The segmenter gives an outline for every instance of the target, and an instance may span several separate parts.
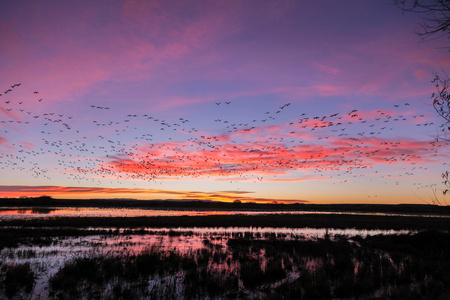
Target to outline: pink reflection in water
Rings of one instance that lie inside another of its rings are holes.
[[[30,263],[39,275],[31,299],[41,299],[40,295],[46,295],[48,288],[48,279],[52,276],[70,260],[79,257],[88,257],[124,255],[124,256],[138,254],[145,250],[152,249],[159,251],[171,251],[184,255],[196,257],[197,262],[204,253],[208,254],[207,267],[226,276],[230,274],[239,274],[241,265],[238,258],[232,259],[234,253],[241,254],[241,249],[228,246],[227,242],[231,239],[241,238],[252,240],[271,240],[275,238],[281,240],[297,240],[322,238],[326,235],[333,239],[335,235],[361,235],[410,233],[410,231],[355,230],[351,229],[344,230],[300,228],[296,229],[286,228],[233,227],[235,228],[183,228],[171,229],[167,228],[157,229],[152,228],[140,229],[111,229],[110,234],[106,235],[63,237],[52,238],[52,243],[46,246],[25,243],[14,249],[0,249],[0,256],[3,263]],[[291,268],[287,277],[274,284],[279,285],[285,282],[298,279],[302,270],[314,271],[321,268],[324,261],[320,257],[299,256],[294,264],[294,257],[285,257],[284,263],[288,258]],[[255,250],[249,247],[244,255],[252,260],[261,262],[261,270],[265,270],[268,262],[265,248]],[[358,271],[359,263],[355,259],[355,275]],[[216,261],[215,256],[220,258]]]
[[[318,211],[285,211],[255,210],[179,210],[157,209],[121,208],[107,208],[85,207],[54,207],[12,208],[0,207],[0,219],[10,219],[17,218],[21,219],[32,218],[37,218],[51,215],[63,217],[69,216],[90,217],[145,217],[168,216],[200,216],[223,215],[250,215],[273,214],[293,214],[297,215],[308,214],[333,214],[356,215],[387,216],[410,216],[413,214],[380,213],[362,212],[340,212]],[[450,215],[435,215],[415,214],[416,216],[427,217],[448,218]]]

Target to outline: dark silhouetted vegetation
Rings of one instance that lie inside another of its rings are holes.
[[[173,240],[188,238],[193,235],[192,231],[182,232],[174,229],[180,227],[251,227],[397,229],[418,230],[416,234],[343,237],[326,234],[324,238],[306,239],[278,232],[237,232],[221,237],[221,243],[207,235],[200,236],[200,247],[186,252],[180,252],[176,249],[164,250],[149,244],[145,251],[131,252],[125,250],[128,244],[121,244],[121,251],[104,253],[94,251],[98,245],[92,243],[92,251],[78,255],[67,261],[48,275],[48,298],[53,299],[171,299],[175,298],[194,299],[214,298],[283,299],[368,299],[377,297],[383,299],[445,299],[449,297],[450,275],[450,259],[448,255],[450,248],[450,217],[422,217],[412,214],[401,216],[390,215],[330,214],[306,214],[222,215],[209,216],[151,217],[54,217],[2,220],[0,230],[0,251],[10,259],[23,259],[32,260],[36,255],[36,247],[56,246],[70,237],[80,237],[96,235],[101,239],[117,236],[156,234],[150,231],[157,228],[166,228],[158,235]],[[36,283],[37,266],[27,263],[8,263],[0,262],[0,298],[30,298]],[[351,209],[369,211],[374,209],[399,212],[403,210],[411,212],[419,208],[429,209],[432,215],[435,208],[445,211],[447,207],[427,206],[336,206],[328,205],[327,210]],[[310,210],[310,205],[292,205]],[[241,203],[239,207],[251,204]],[[20,201],[29,199],[14,199]]]
[[[183,252],[176,250],[164,250],[152,244],[137,252],[104,252],[91,251],[74,256],[51,273],[48,280],[48,299],[171,299],[175,298],[194,299],[229,298],[264,299],[447,299],[450,295],[450,256],[450,232],[431,230],[411,234],[343,237],[327,235],[317,239],[294,238],[281,233],[267,233],[238,232],[228,235],[222,243],[217,243],[213,237],[209,238],[205,235],[200,247]],[[0,298],[29,298],[36,281],[35,271],[29,263],[22,264],[2,263],[0,270]],[[3,252],[13,257],[31,259],[37,254],[29,248],[21,248],[13,256],[11,251]],[[109,234],[123,234],[140,233],[140,229],[122,231],[109,230]],[[166,231],[166,237],[171,239],[188,238],[190,234],[172,236]],[[49,238],[50,243],[56,241]]]
[[[315,211],[338,212],[392,213],[413,214],[446,214],[450,215],[450,208],[445,210],[436,205],[410,204],[391,205],[381,204],[303,204],[299,203],[291,204],[270,204],[248,203],[231,203],[215,201],[187,201],[165,200],[101,199],[56,199],[43,196],[35,198],[0,198],[0,207],[23,207],[27,208],[60,207],[88,207],[111,208],[130,208],[153,209],[190,210],[222,210],[279,211]]]
[[[425,40],[431,37],[436,38],[447,38],[448,43],[450,33],[449,29],[450,23],[450,2],[447,0],[394,0],[394,3],[404,12],[413,13],[418,15],[423,19],[420,24],[420,28],[416,33]],[[435,110],[444,122],[440,127],[440,131],[436,136],[436,140],[450,141],[450,101],[449,86],[450,80],[444,69],[442,76],[436,73],[432,82],[435,86],[436,91],[432,93],[431,102]],[[443,185],[442,192],[444,196],[449,192],[450,187],[449,176],[449,172],[446,171],[441,174],[443,179]],[[450,206],[444,200],[440,201],[436,194],[436,189],[432,189],[435,194],[433,204]]]
[[[50,280],[50,297],[61,299],[84,298],[93,299],[172,298],[199,299],[203,298],[296,299],[446,299],[450,294],[450,277],[448,273],[450,262],[448,255],[450,248],[450,234],[436,231],[426,231],[413,235],[362,237],[309,240],[287,240],[280,238],[257,239],[247,236],[228,240],[228,254],[224,253],[224,259],[214,260],[216,251],[220,254],[222,250],[209,247],[185,255],[171,251],[160,251],[155,248],[150,248],[137,255],[129,255],[80,257],[67,262]]]
[[[12,219],[0,221],[0,226],[19,226],[24,228],[35,227],[60,227],[83,228],[93,227],[108,228],[123,228],[127,227],[131,228],[144,227],[164,228],[187,227],[274,227],[303,228],[307,227],[314,228],[348,228],[371,229],[411,229],[415,230],[430,229],[446,229],[450,228],[450,218],[446,217],[440,218],[432,218],[416,216],[391,216],[369,215],[327,214],[304,214],[300,215],[290,214],[262,214],[260,215],[241,215],[237,216],[229,215],[203,216],[169,216],[147,217],[54,217],[25,219]]]
[[[23,264],[7,264],[1,266],[1,273],[3,276],[2,287],[4,295],[8,298],[18,297],[19,298],[23,298],[23,295],[30,294],[34,286],[35,282],[35,275],[28,262]]]
[[[401,8],[405,12],[414,13],[422,17],[422,23],[420,23],[420,29],[416,33],[420,36],[425,39],[435,36],[446,37],[448,38],[450,22],[450,5],[448,0],[395,0],[396,5]]]

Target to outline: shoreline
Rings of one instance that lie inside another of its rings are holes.
[[[120,199],[55,199],[48,197],[39,197],[35,198],[0,198],[0,207],[10,207],[25,208],[78,207],[117,208],[132,208],[162,210],[190,210],[209,211],[213,210],[232,211],[304,211],[341,212],[395,213],[406,214],[425,214],[450,215],[450,206],[442,206],[426,204],[303,204],[298,203],[292,204],[271,204],[249,203],[234,203],[210,201],[191,200],[187,201],[173,200],[150,200]]]

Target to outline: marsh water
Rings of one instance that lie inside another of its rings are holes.
[[[0,220],[12,219],[40,218],[49,216],[56,217],[74,216],[85,217],[144,217],[167,216],[200,216],[223,215],[260,215],[267,214],[290,215],[317,214],[321,214],[325,215],[330,214],[355,215],[382,216],[415,216],[431,218],[450,218],[450,215],[430,214],[417,213],[413,214],[398,213],[392,212],[385,213],[375,212],[319,211],[283,210],[221,210],[199,209],[181,209],[177,210],[169,209],[152,209],[130,208],[111,208],[89,207],[34,207],[30,208],[24,207],[0,207]]]
[[[366,236],[381,234],[405,234],[411,231],[348,230],[317,229],[305,228],[212,228],[138,229],[134,230],[126,229],[104,229],[109,230],[109,234],[101,235],[54,237],[47,238],[36,243],[32,241],[21,243],[18,247],[1,249],[0,254],[2,265],[21,265],[28,264],[37,278],[31,293],[31,299],[44,299],[50,297],[51,288],[48,281],[64,268],[67,263],[73,263],[80,259],[89,259],[94,261],[102,257],[135,257],[151,251],[153,253],[173,253],[181,257],[195,258],[197,264],[200,256],[208,256],[206,264],[209,271],[231,275],[241,273],[240,264],[232,259],[233,255],[248,255],[254,259],[259,259],[263,270],[268,262],[265,256],[265,249],[254,251],[249,248],[244,251],[234,248],[230,245],[230,241],[250,241],[254,242],[277,241],[316,241],[327,237],[333,239],[337,237]],[[301,268],[290,272],[288,279],[293,280],[299,276],[300,269],[314,270],[324,263],[314,255],[301,257]],[[165,276],[154,278],[152,285],[161,284],[169,279],[174,281],[180,274],[172,274]],[[249,293],[256,298],[258,293]],[[157,287],[158,293],[165,293]],[[214,256],[221,255],[219,260]],[[287,260],[283,264],[290,264]]]
[[[21,299],[174,299],[223,299],[227,298],[250,299],[337,299],[414,297],[434,299],[423,295],[424,291],[433,295],[447,295],[446,280],[439,277],[450,266],[448,258],[441,255],[449,251],[449,234],[414,230],[342,229],[322,228],[220,227],[126,228],[113,227],[73,228],[66,232],[64,227],[4,227],[3,232],[25,231],[25,235],[17,239],[17,243],[0,247],[0,298]],[[0,220],[29,219],[70,216],[89,217],[193,216],[222,215],[247,215],[268,214],[264,211],[157,210],[120,208],[46,208],[0,208]],[[329,214],[329,212],[275,211],[272,214]],[[390,216],[394,214],[375,214]]]

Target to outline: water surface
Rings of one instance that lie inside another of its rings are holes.
[[[171,216],[200,216],[223,215],[262,215],[267,214],[290,215],[319,214],[327,215],[329,214],[352,215],[383,216],[417,216],[431,218],[450,218],[450,215],[418,214],[390,213],[360,212],[345,212],[323,211],[298,211],[288,210],[284,211],[276,210],[217,210],[197,209],[193,210],[183,209],[178,210],[168,209],[151,209],[129,208],[109,208],[87,207],[37,207],[29,208],[7,207],[0,207],[0,220],[40,218],[49,216],[60,217],[78,216],[81,217],[148,217]]]

